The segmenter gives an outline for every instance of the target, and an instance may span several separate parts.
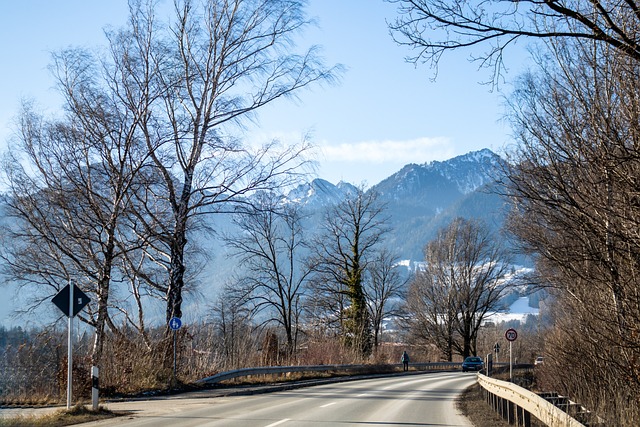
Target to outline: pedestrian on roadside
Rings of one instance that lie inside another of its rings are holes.
[[[408,371],[409,357],[409,356],[406,350],[405,350],[402,355],[401,357],[401,361],[403,364],[403,369],[405,372]]]

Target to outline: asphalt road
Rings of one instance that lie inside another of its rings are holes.
[[[173,427],[273,427],[278,426],[287,427],[356,426],[360,427],[419,426],[471,426],[467,419],[458,413],[455,407],[455,399],[460,392],[476,381],[476,374],[446,373],[431,373],[335,383],[259,395],[207,398],[182,397],[158,400],[112,403],[106,405],[107,409],[132,411],[131,416],[84,424],[82,426]]]

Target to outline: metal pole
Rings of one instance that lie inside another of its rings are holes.
[[[72,347],[73,321],[73,294],[74,286],[70,280],[69,287],[69,302],[68,325],[68,359],[67,392],[67,409],[71,409],[72,393],[72,362],[73,364],[72,356],[73,352]]]
[[[512,341],[509,341],[509,353],[510,363],[509,361],[510,367],[510,380],[512,383],[513,379],[513,368],[512,349]]]
[[[173,335],[174,340],[173,341],[174,346],[173,351],[173,378],[174,386],[176,383],[176,331],[174,328],[173,333],[174,337]]]

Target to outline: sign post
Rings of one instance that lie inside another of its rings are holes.
[[[169,324],[170,327],[173,331],[173,351],[173,382],[176,383],[176,350],[177,345],[176,342],[176,334],[177,330],[181,327],[182,323],[180,317],[174,317],[170,319]]]
[[[72,393],[72,379],[73,351],[72,347],[73,321],[73,317],[79,313],[90,301],[90,298],[80,290],[77,286],[70,283],[61,290],[52,298],[52,302],[68,317],[68,352],[67,393],[67,409],[71,409]]]
[[[74,286],[69,286],[69,309],[67,313],[68,319],[68,358],[67,393],[67,410],[71,409],[72,395],[72,377],[73,355],[72,345],[73,343],[72,337],[73,333],[73,304],[74,300],[73,296],[74,292]]]
[[[97,366],[92,366],[91,372],[92,386],[92,407],[93,411],[97,411],[99,408],[99,370]]]
[[[505,332],[505,337],[509,342],[509,354],[510,364],[509,362],[510,368],[510,380],[512,383],[513,379],[513,368],[512,347],[512,342],[516,340],[517,338],[517,332],[515,329],[511,328]]]

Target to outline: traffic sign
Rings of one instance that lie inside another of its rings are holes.
[[[505,332],[505,337],[507,340],[511,342],[516,340],[517,338],[517,332],[515,329],[511,328]]]
[[[70,285],[67,285],[52,298],[52,302],[67,316],[69,316],[69,308],[70,300],[69,302]],[[72,317],[75,317],[91,300],[83,291],[74,284],[73,293],[73,310]]]
[[[73,356],[73,318],[90,302],[90,298],[75,285],[70,283],[58,292],[51,300],[68,318],[68,343],[67,366],[67,409],[71,409],[73,376],[72,372]]]
[[[169,324],[170,328],[175,331],[179,329],[181,329],[180,328],[182,324],[181,319],[177,317],[174,317],[170,319]]]

